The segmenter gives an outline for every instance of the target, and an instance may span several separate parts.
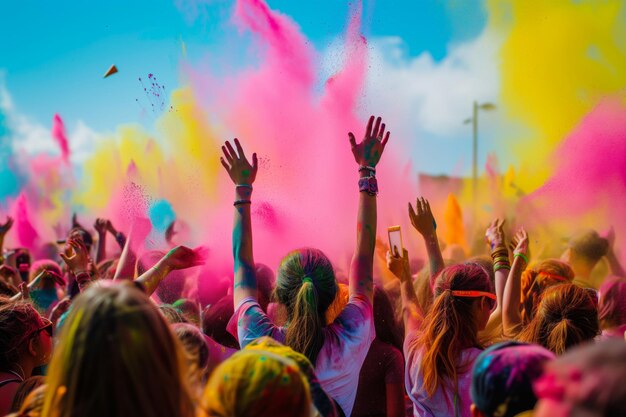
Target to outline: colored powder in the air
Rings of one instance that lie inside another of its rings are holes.
[[[570,235],[578,229],[590,227],[600,231],[611,226],[615,227],[618,238],[616,245],[621,247],[622,255],[626,255],[626,219],[623,214],[623,209],[626,205],[626,105],[618,99],[604,101],[583,119],[552,156],[552,163],[555,168],[555,174],[548,179],[544,185],[521,201],[519,215],[526,224],[533,224],[537,226],[548,226],[565,236]]]
[[[443,235],[445,242],[449,245],[459,245],[467,254],[468,247],[465,236],[465,231],[461,206],[453,194],[450,194],[447,199],[443,217],[444,219],[444,230]]]
[[[487,4],[490,17],[489,25],[504,35],[505,39],[500,52],[501,64],[501,95],[499,107],[513,123],[502,136],[501,151],[512,153],[520,166],[529,168],[526,175],[517,177],[517,186],[527,193],[540,186],[551,173],[554,164],[550,156],[557,145],[604,96],[623,90],[626,84],[626,15],[623,1],[582,1],[562,0],[540,1],[512,0],[489,0]]]
[[[171,205],[168,201],[164,199],[160,199],[151,204],[149,208],[149,217],[152,224],[155,229],[159,232],[163,233],[171,224],[176,218],[176,215]]]
[[[17,238],[17,243],[23,247],[33,250],[36,249],[36,246],[38,238],[38,233],[32,222],[27,199],[25,194],[23,192],[15,199],[13,213]]]
[[[53,118],[53,123],[51,131],[52,136],[55,140],[59,147],[61,151],[61,156],[63,160],[66,164],[69,164],[70,151],[65,129],[64,124],[59,114],[55,114]]]

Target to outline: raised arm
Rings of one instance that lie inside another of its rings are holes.
[[[106,259],[106,246],[107,226],[108,220],[100,218],[97,218],[94,224],[94,228],[98,235],[98,239],[96,255],[96,264],[98,264],[102,261]]]
[[[371,116],[368,122],[363,140],[357,144],[354,134],[350,131],[349,138],[353,155],[359,167],[359,202],[357,222],[357,239],[355,252],[352,259],[349,277],[349,288],[350,294],[360,294],[366,296],[371,302],[373,295],[373,262],[376,240],[377,216],[377,209],[376,196],[378,192],[378,187],[375,175],[375,168],[379,161],[390,136],[390,132],[385,132],[385,126],[380,117]]]
[[[137,217],[134,220],[129,232],[128,237],[125,241],[123,247],[113,280],[131,280],[135,279],[135,269],[138,257],[137,256],[140,246],[144,242],[152,227],[150,221],[146,218]]]
[[[6,235],[11,228],[13,224],[13,218],[12,218],[8,216],[5,223],[4,224],[0,224],[0,265],[4,264],[4,240]]]
[[[416,199],[416,210],[412,206],[410,202],[408,205],[410,221],[413,226],[423,237],[426,247],[429,260],[430,278],[430,285],[431,291],[434,287],[435,279],[439,272],[445,267],[436,232],[436,223],[428,201],[422,197]]]
[[[497,298],[497,303],[496,308],[491,314],[489,322],[495,321],[499,323],[502,313],[503,296],[505,287],[511,266],[510,267],[509,253],[505,241],[505,236],[503,227],[505,220],[496,219],[488,227],[485,235],[487,241],[490,246],[493,263],[495,279],[495,291]],[[486,327],[490,328],[490,322]]]
[[[611,274],[621,277],[626,277],[626,273],[615,253],[614,248],[615,239],[616,235],[613,227],[611,227],[605,237],[608,242],[608,248],[606,256],[607,262],[608,262]]]
[[[515,328],[520,325],[522,321],[520,312],[521,284],[521,276],[528,263],[528,259],[529,251],[528,252],[529,240],[528,235],[522,227],[513,238],[514,250],[514,259],[505,287],[503,301],[502,323],[505,336],[509,334],[508,330]]]
[[[420,308],[413,284],[409,265],[408,252],[405,248],[401,258],[396,248],[396,253],[387,252],[387,268],[400,280],[401,286],[401,291],[402,313],[405,331],[405,335],[412,334],[419,329],[424,315]]]
[[[203,265],[206,260],[208,251],[203,247],[199,247],[194,250],[184,246],[179,246],[172,249],[151,268],[135,280],[142,285],[147,295],[151,295],[155,292],[159,285],[167,276],[171,271],[185,269]]]
[[[235,185],[234,218],[232,241],[234,264],[234,280],[233,301],[236,308],[243,299],[250,297],[257,299],[257,285],[254,260],[251,218],[251,195],[258,168],[258,163],[256,153],[252,154],[252,165],[248,162],[243,149],[238,139],[234,139],[237,152],[228,141],[221,147],[225,156],[219,159]]]

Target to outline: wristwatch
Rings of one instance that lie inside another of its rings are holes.
[[[378,187],[377,180],[375,176],[371,176],[367,177],[359,178],[359,192],[366,192],[372,196],[376,196],[378,193]]]

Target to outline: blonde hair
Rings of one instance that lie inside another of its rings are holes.
[[[61,332],[60,342],[55,351],[47,380],[47,387],[42,416],[48,417],[97,417],[101,416],[132,417],[148,416],[153,417],[168,417],[173,416],[192,417],[195,411],[188,389],[185,383],[186,369],[180,346],[164,318],[144,293],[130,283],[116,284],[106,280],[91,286],[76,298],[71,308],[71,312]]]

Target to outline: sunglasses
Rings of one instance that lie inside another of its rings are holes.
[[[51,337],[53,337],[53,323],[48,319],[44,317],[41,317],[42,325],[42,326],[37,329],[30,334],[39,334],[40,332],[44,331]]]

